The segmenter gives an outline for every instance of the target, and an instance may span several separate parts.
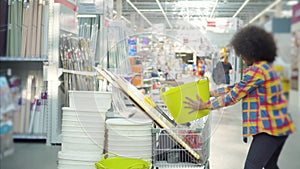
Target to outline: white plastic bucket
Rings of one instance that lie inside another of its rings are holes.
[[[89,91],[69,91],[69,105],[70,107],[82,110],[93,110],[102,111],[106,112],[111,106],[112,97],[111,92],[90,91]]]
[[[91,152],[98,151],[100,153],[102,153],[104,146],[103,148],[103,144],[99,145],[95,144],[77,143],[74,143],[64,142],[62,144],[62,151],[85,151],[83,152],[93,151]]]

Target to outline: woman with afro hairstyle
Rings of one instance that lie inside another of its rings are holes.
[[[241,81],[230,86],[222,87],[210,92],[211,96],[216,98],[204,103],[197,94],[197,101],[187,97],[185,102],[184,100],[185,108],[191,109],[190,114],[199,110],[206,109],[216,109],[234,104],[242,100],[242,107],[243,131],[244,141],[247,142],[247,137],[252,136],[253,140],[249,149],[245,164],[244,169],[278,169],[277,161],[283,146],[288,136],[294,132],[294,125],[287,108],[287,101],[283,94],[281,81],[279,76],[272,67],[272,63],[277,55],[275,42],[272,35],[259,27],[250,25],[245,27],[235,34],[231,41],[231,44],[237,55],[249,66],[245,71]]]

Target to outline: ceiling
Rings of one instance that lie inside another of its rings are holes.
[[[149,27],[154,24],[165,23],[167,29],[177,28],[183,25],[188,25],[201,27],[209,18],[229,18],[236,17],[243,21],[244,24],[248,24],[249,22],[256,23],[263,20],[256,16],[263,13],[264,19],[275,15],[281,17],[291,17],[291,5],[288,5],[290,0],[122,0],[122,18],[131,23],[134,22],[135,25],[141,25],[145,28]],[[117,8],[117,0],[114,0],[114,9],[116,14]],[[295,0],[294,4],[298,2]]]

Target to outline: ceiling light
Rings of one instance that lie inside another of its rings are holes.
[[[158,5],[166,20],[168,24],[171,29],[173,28],[164,10],[161,5],[161,4],[159,0],[156,0],[156,1]]]
[[[216,0],[215,3],[215,4],[212,11],[210,15],[210,17],[211,19],[213,15],[216,7],[218,3],[218,0]]]
[[[123,16],[120,17],[128,23],[131,24],[131,22]],[[113,10],[113,14],[117,14],[117,11]]]
[[[247,4],[250,0],[246,0],[242,5],[236,12],[233,16],[233,18],[237,16],[240,12]]]
[[[126,0],[129,5],[135,10],[136,10],[136,12],[140,14],[144,20],[146,20],[148,24],[152,26],[152,24],[140,11],[130,0]]]
[[[299,2],[295,0],[291,0],[291,1],[286,2],[286,5],[291,6],[293,6],[297,4]]]
[[[256,19],[260,18],[260,17],[271,9],[279,3],[281,2],[281,0],[277,0],[270,5],[257,15],[251,20],[250,20],[248,24],[250,24],[256,20]]]
[[[143,9],[145,10],[140,9],[141,12],[160,12],[162,10],[158,9]]]

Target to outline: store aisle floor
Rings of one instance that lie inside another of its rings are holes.
[[[240,106],[238,105],[234,105],[223,110],[225,111],[216,111],[212,112],[212,125],[211,136],[210,157],[209,157],[211,169],[242,169],[250,143],[245,144],[242,140]],[[17,143],[15,146],[15,150],[14,154],[5,158],[0,161],[0,169],[57,169],[57,153],[60,149],[60,146],[48,146],[44,144],[30,143]],[[280,169],[300,169],[300,163],[299,159],[300,149],[300,113],[292,113],[292,114],[297,130],[296,134],[291,135],[287,141],[279,160],[279,165]]]
[[[212,130],[211,144],[210,155],[210,161],[211,169],[243,169],[244,163],[251,140],[249,140],[247,144],[242,141],[242,133],[241,108],[239,104],[226,108],[222,111],[218,111],[212,112],[213,117]],[[280,169],[299,169],[300,167],[299,154],[300,156],[300,112],[295,113],[291,113],[296,127],[296,133],[290,136],[287,141],[284,147],[279,160],[279,165]]]
[[[57,154],[59,150],[60,152],[60,146],[47,146],[46,144],[40,143],[15,143],[14,146],[14,153],[11,155],[6,157],[0,161],[0,169],[56,169],[57,167]]]

